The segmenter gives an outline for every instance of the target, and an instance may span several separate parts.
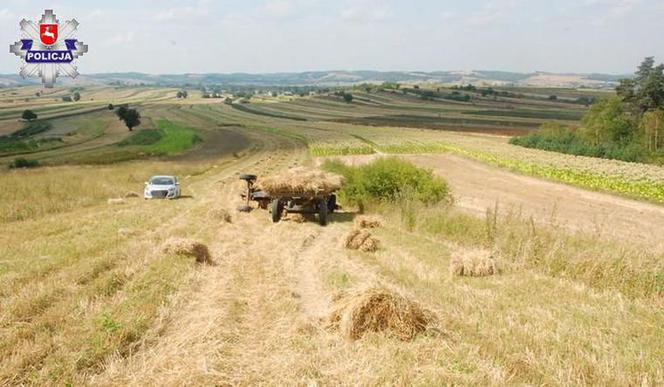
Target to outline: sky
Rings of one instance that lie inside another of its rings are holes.
[[[630,74],[645,56],[653,56],[664,63],[664,0],[467,0],[463,1],[429,0],[112,0],[103,2],[86,0],[35,1],[31,0],[1,0],[0,5],[0,40],[7,46],[20,39],[19,21],[24,18],[37,21],[45,9],[53,9],[60,22],[74,18],[80,23],[77,38],[89,45],[89,51],[78,63],[80,73],[139,72],[156,74],[207,73],[264,73],[327,70],[433,71],[496,70],[520,72],[599,73]],[[7,50],[0,62],[0,73],[18,73],[21,60]]]

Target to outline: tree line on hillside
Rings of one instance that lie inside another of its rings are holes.
[[[570,154],[623,160],[637,162],[648,162],[664,164],[664,64],[655,65],[654,57],[647,57],[639,66],[633,78],[621,80],[615,96],[597,100],[582,119],[580,128],[575,129],[558,122],[550,122],[543,124],[540,130],[521,137],[515,137],[510,140],[512,144]]]

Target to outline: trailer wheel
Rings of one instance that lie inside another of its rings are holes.
[[[330,196],[327,202],[328,212],[333,214],[336,209],[336,194],[335,196],[334,194]]]
[[[272,202],[271,207],[272,215],[272,219],[274,223],[278,223],[280,220],[282,215],[283,209],[283,203],[278,199],[274,199]]]
[[[328,222],[328,210],[327,203],[325,200],[321,200],[318,207],[319,207],[319,224],[322,226],[326,226]]]

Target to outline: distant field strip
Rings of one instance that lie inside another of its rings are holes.
[[[618,170],[613,174],[603,174],[561,165],[560,166],[548,165],[520,160],[512,159],[487,152],[466,149],[458,146],[447,144],[441,144],[441,149],[493,165],[505,168],[531,176],[543,178],[593,190],[612,192],[635,198],[644,199],[664,204],[664,180],[650,180],[634,175],[625,174]]]
[[[307,119],[303,117],[293,116],[285,114],[274,112],[269,111],[269,109],[261,108],[257,108],[253,106],[250,107],[245,104],[232,104],[231,106],[235,109],[244,112],[257,115],[261,115],[269,117],[285,119],[289,120],[302,121],[306,121]]]
[[[462,113],[464,114],[496,117],[497,116],[540,119],[555,120],[566,120],[577,121],[581,119],[583,115],[583,111],[562,110],[558,111],[552,110],[524,110],[503,111],[499,110],[466,111]]]

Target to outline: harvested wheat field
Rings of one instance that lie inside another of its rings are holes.
[[[550,385],[664,386],[663,258],[656,235],[662,206],[516,174],[509,169],[467,158],[480,148],[507,155],[507,138],[442,130],[460,119],[480,129],[491,113],[492,126],[531,125],[529,115],[577,117],[585,107],[568,103],[582,95],[570,89],[564,102],[550,101],[549,96],[498,101],[478,96],[477,104],[442,99],[426,101],[410,91],[352,89],[356,99],[350,104],[332,93],[313,97],[253,95],[250,103],[224,103],[192,89],[186,101],[175,88],[124,86],[86,86],[80,102],[63,104],[54,101],[69,94],[70,87],[50,89],[46,97],[37,97],[38,86],[0,89],[0,123],[16,123],[19,106],[31,106],[52,123],[50,138],[62,133],[62,141],[47,140],[25,158],[40,161],[41,167],[8,169],[15,156],[0,156],[0,228],[0,386],[45,385],[155,386],[268,385]],[[337,194],[338,204],[324,227],[295,213],[274,224],[270,213],[252,202],[252,212],[236,212],[247,184],[237,178],[243,173],[259,175],[257,185],[271,193]],[[585,204],[579,222],[589,226],[594,215],[600,220],[612,203],[620,203],[615,232],[643,236],[629,240],[573,223],[573,202],[561,207],[561,225],[551,213],[509,210],[502,203],[528,202],[530,186],[541,202],[560,200],[560,191]],[[175,201],[135,199],[151,175],[176,174],[185,195]],[[141,111],[142,125],[129,134],[106,105],[127,102]],[[528,150],[529,160],[557,162],[550,152]],[[327,165],[326,154],[363,162]],[[656,166],[648,166],[647,182],[660,176]],[[416,153],[397,160],[387,154]],[[605,161],[594,161],[587,166],[602,169]],[[620,171],[636,175],[633,163]],[[470,183],[465,173],[479,178]]]
[[[232,223],[233,219],[232,218],[231,212],[224,208],[214,208],[209,211],[208,214],[211,219],[227,223]]]
[[[126,204],[126,200],[123,198],[110,198],[106,201],[110,205],[121,205]]]

